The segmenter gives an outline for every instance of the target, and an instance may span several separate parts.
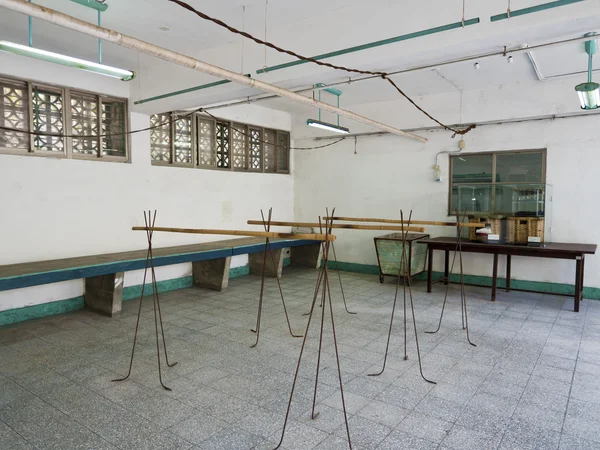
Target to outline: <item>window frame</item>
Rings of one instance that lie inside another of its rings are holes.
[[[174,118],[178,115],[190,114],[186,111],[172,111],[172,112],[154,114],[168,115],[170,119],[170,155],[171,161],[158,161],[151,158],[151,164],[157,166],[167,166],[180,167],[227,172],[278,174],[290,174],[291,146],[291,132],[246,123],[209,117],[199,113],[192,113],[192,134],[193,165],[175,162],[174,144],[175,140],[175,125]],[[212,153],[214,164],[206,165],[200,163],[199,146],[198,148],[199,131],[198,120],[210,123],[213,143]],[[225,124],[228,128],[229,167],[217,167],[217,150],[216,141],[218,124]],[[244,141],[245,167],[234,167],[233,154],[233,127],[242,128],[245,134]],[[275,149],[274,162],[276,171],[265,171],[265,134],[267,130],[275,134]],[[251,130],[260,132],[260,169],[251,169]],[[288,169],[279,169],[278,157],[281,148],[277,146],[280,134],[287,135],[288,145],[286,158]]]
[[[110,99],[124,104],[125,111],[123,128],[125,133],[129,133],[130,127],[129,108],[128,99],[89,91],[81,89],[62,86],[44,82],[39,82],[32,80],[0,76],[0,84],[3,80],[8,83],[26,83],[28,114],[28,132],[34,132],[34,124],[33,92],[35,87],[46,89],[53,91],[59,91],[62,98],[62,105],[63,135],[73,135],[71,93],[94,97],[98,105],[98,154],[80,154],[73,152],[73,137],[64,137],[63,151],[59,152],[36,150],[35,145],[35,135],[30,135],[28,148],[20,150],[0,146],[0,154],[23,156],[31,156],[79,160],[93,160],[109,162],[131,163],[131,135],[127,134],[125,140],[125,156],[103,155],[102,142],[102,105],[103,99]]]
[[[547,148],[539,148],[537,149],[507,150],[503,150],[483,152],[470,152],[466,153],[458,152],[449,155],[448,178],[449,187],[448,194],[448,207],[447,212],[449,217],[456,216],[457,212],[452,210],[452,189],[457,186],[488,185],[492,185],[492,192],[490,202],[491,211],[481,211],[476,215],[486,215],[493,214],[495,206],[496,186],[521,184],[525,185],[532,184],[546,184]],[[541,154],[542,158],[541,171],[541,180],[539,183],[525,182],[497,182],[496,160],[498,155],[529,154]],[[467,156],[475,156],[477,155],[492,155],[492,167],[491,171],[492,179],[491,183],[482,182],[460,183],[452,183],[454,165],[454,161],[460,157]]]

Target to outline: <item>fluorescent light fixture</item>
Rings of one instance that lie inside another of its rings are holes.
[[[135,72],[117,68],[84,60],[27,46],[5,41],[0,41],[0,50],[49,62],[76,68],[120,79],[124,81],[129,81],[135,78]]]
[[[592,82],[587,83],[583,83],[576,86],[575,89],[579,97],[581,108],[586,110],[600,108],[600,84]]]
[[[592,81],[593,65],[593,56],[596,52],[596,39],[585,42],[584,46],[585,50],[588,55],[588,80],[586,83],[582,83],[576,86],[575,89],[578,95],[582,109],[589,110],[600,108],[600,84],[596,83]],[[587,33],[585,36],[593,37],[596,33]]]
[[[330,131],[343,134],[349,134],[350,130],[347,128],[332,124],[312,119],[308,119],[306,122],[307,125],[310,126]]]

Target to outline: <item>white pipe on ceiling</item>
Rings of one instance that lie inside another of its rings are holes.
[[[326,103],[320,102],[310,97],[306,97],[283,88],[251,78],[176,52],[161,47],[112,30],[94,25],[54,10],[21,0],[0,0],[0,6],[75,31],[153,56],[197,71],[253,88],[272,93],[296,102],[301,103],[333,113],[396,135],[414,139],[421,142],[427,142],[426,138],[410,133]]]

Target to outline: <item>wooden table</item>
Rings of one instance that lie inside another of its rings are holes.
[[[584,274],[584,263],[586,254],[595,254],[597,248],[596,244],[549,243],[536,246],[508,244],[504,243],[486,243],[470,241],[466,239],[461,239],[462,252],[492,254],[493,256],[492,291],[491,300],[496,301],[498,262],[498,255],[506,255],[507,259],[506,266],[506,290],[510,291],[511,265],[511,256],[520,256],[575,260],[576,264],[574,306],[574,311],[579,312],[580,301],[582,297]],[[428,265],[427,292],[431,292],[432,282],[433,254],[434,250],[441,250],[445,252],[444,283],[448,284],[449,268],[449,252],[455,250],[457,245],[457,239],[450,237],[439,237],[419,241],[428,245]]]

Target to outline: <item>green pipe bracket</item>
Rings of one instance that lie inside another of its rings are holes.
[[[102,3],[96,0],[70,0],[73,2],[81,5],[87,7],[103,12],[107,10],[108,9],[108,5],[106,3]]]
[[[232,82],[229,80],[219,80],[219,81],[180,90],[148,98],[139,100],[134,102],[135,105],[142,104],[149,102],[155,101],[170,97],[189,93],[230,83]],[[246,77],[251,78],[251,74],[245,74]]]
[[[577,3],[584,1],[585,0],[559,0],[551,2],[542,4],[513,11],[496,15],[490,17],[490,21],[493,22],[507,19],[537,12]]]
[[[423,30],[399,36],[361,45],[339,50],[311,57],[311,59],[320,60],[356,52],[403,41],[434,34],[464,27],[480,23],[480,18],[475,18],[468,20],[453,23],[441,26]],[[303,60],[298,60],[265,68],[257,70],[257,74],[266,73],[307,63],[309,61]]]

